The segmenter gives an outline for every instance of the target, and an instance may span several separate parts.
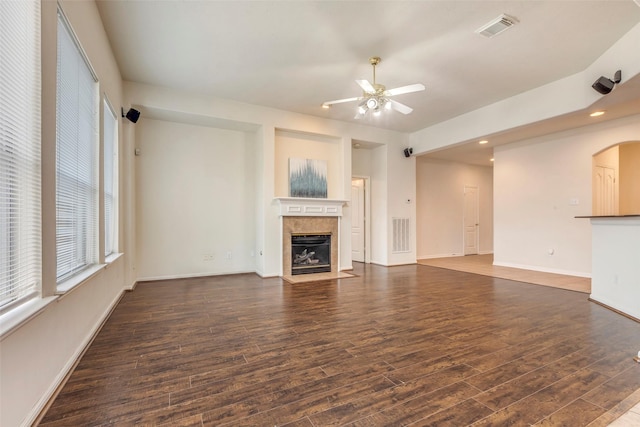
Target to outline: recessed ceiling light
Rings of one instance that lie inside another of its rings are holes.
[[[596,111],[592,113],[591,112],[590,117],[596,117],[601,116],[605,114],[605,111]]]
[[[494,158],[490,158],[490,161],[493,162],[494,162]]]
[[[330,107],[330,105],[323,103],[322,106],[323,109],[329,109]]]
[[[487,144],[488,142],[488,140],[482,140],[478,142],[479,144],[484,145],[482,144]]]

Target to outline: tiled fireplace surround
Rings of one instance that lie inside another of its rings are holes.
[[[283,250],[283,276],[288,276],[292,274],[291,234],[299,234],[331,234],[331,272],[334,273],[338,271],[338,217],[308,217],[286,216],[282,218],[283,222],[282,244]]]
[[[341,200],[296,198],[278,198],[280,205],[280,211],[282,235],[282,277],[291,276],[291,234],[331,234],[331,273],[336,274],[340,271],[339,260],[339,252],[340,242],[339,223],[342,212],[342,205],[346,202]],[[313,276],[313,273],[304,276]]]

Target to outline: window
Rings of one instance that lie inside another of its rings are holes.
[[[97,130],[98,106],[97,81],[66,19],[59,9],[58,14],[58,36],[56,134],[56,226],[57,278],[59,283],[87,267],[97,262],[98,230],[97,224],[98,188],[97,148],[98,144]]]
[[[103,119],[104,167],[104,196],[105,242],[104,246],[105,252],[105,256],[108,256],[116,250],[117,242],[117,188],[118,178],[117,169],[118,165],[117,160],[118,135],[117,120],[116,116],[106,97],[103,103]]]
[[[40,180],[40,0],[14,2],[0,1],[0,112],[0,313],[39,293],[41,279]]]

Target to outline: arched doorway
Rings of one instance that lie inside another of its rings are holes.
[[[592,214],[599,216],[640,214],[640,141],[633,141],[616,144],[593,155],[592,192]]]

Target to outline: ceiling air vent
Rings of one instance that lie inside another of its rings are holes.
[[[498,17],[475,31],[476,33],[484,36],[488,38],[493,37],[511,27],[519,22],[517,18],[504,14],[503,14]]]

